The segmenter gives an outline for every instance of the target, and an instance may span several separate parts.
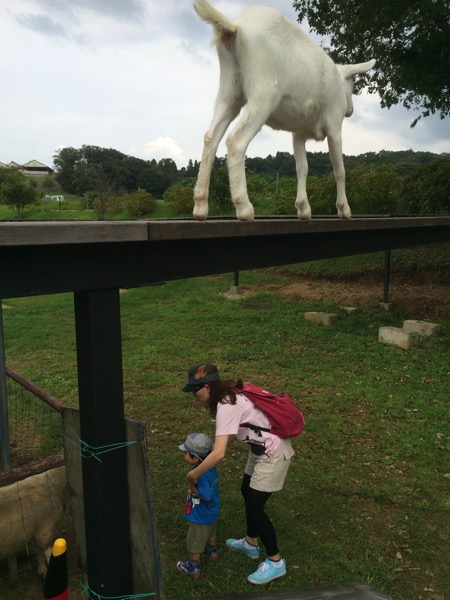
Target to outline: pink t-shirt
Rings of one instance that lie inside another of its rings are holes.
[[[267,417],[263,412],[256,408],[252,402],[242,393],[236,393],[236,405],[219,402],[217,406],[216,423],[216,436],[223,435],[236,435],[239,440],[245,442],[255,444],[264,448],[264,452],[263,457],[273,457],[277,453],[282,441],[279,437],[268,432],[264,432],[257,433],[247,427],[240,427],[241,424],[246,423],[266,428],[270,428],[270,423]]]

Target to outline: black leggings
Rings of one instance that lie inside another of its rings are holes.
[[[275,556],[278,552],[278,547],[275,529],[270,519],[264,509],[265,504],[271,495],[271,492],[265,492],[256,490],[250,487],[251,476],[244,473],[241,488],[241,492],[245,502],[247,530],[247,536],[254,538],[259,536],[264,546],[268,556]]]

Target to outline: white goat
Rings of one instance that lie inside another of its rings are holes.
[[[0,488],[0,557],[8,556],[16,553],[29,543],[34,543],[38,561],[38,573],[45,577],[46,569],[55,537],[55,527],[62,518],[67,499],[68,489],[66,471],[64,465],[32,476]]]
[[[351,213],[345,191],[345,173],[342,154],[341,128],[344,116],[351,116],[353,111],[352,98],[354,75],[366,72],[374,66],[376,60],[354,65],[338,65],[294,23],[287,19],[276,9],[258,5],[250,6],[233,22],[210,5],[207,0],[197,0],[194,7],[201,19],[213,25],[215,30],[215,39],[220,65],[220,83],[212,122],[204,137],[204,145],[198,178],[194,193],[194,218],[204,221],[208,214],[208,194],[211,170],[219,143],[230,124],[244,107],[242,114],[226,140],[228,168],[232,200],[239,220],[254,220],[254,209],[248,197],[245,175],[245,153],[250,142],[265,123],[274,129],[292,132],[298,184],[295,204],[299,219],[311,219],[311,209],[306,194],[307,162],[305,143],[308,139],[321,141],[327,136],[330,156],[336,180],[338,217],[350,219]]]

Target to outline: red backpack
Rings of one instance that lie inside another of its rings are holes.
[[[264,428],[246,423],[240,424],[258,432],[263,431],[270,432],[284,439],[294,437],[300,434],[304,425],[304,417],[292,398],[287,393],[283,392],[276,395],[249,382],[243,382],[243,388],[235,390],[237,393],[241,392],[260,410],[266,415],[270,422],[271,428]]]

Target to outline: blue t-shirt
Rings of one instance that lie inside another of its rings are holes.
[[[203,525],[210,525],[215,523],[219,516],[220,512],[220,502],[218,478],[216,468],[214,467],[198,478],[196,486],[198,490],[200,497],[206,500],[202,500],[189,490],[186,500],[185,513],[185,517],[188,521]]]

